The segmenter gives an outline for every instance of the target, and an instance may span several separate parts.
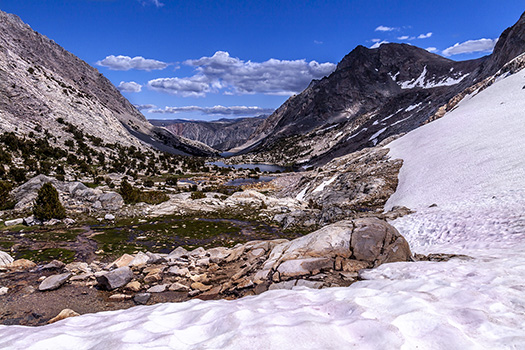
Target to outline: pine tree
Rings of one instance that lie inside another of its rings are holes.
[[[61,203],[59,199],[58,192],[50,182],[46,183],[39,189],[37,197],[34,204],[33,213],[36,219],[43,221],[49,220],[53,218],[57,219],[61,219],[65,218],[65,210]]]

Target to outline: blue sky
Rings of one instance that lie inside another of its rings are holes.
[[[311,80],[330,73],[338,62],[357,45],[372,47],[382,42],[406,42],[435,52],[455,60],[475,58],[488,54],[496,39],[503,30],[516,22],[525,8],[522,0],[496,1],[378,1],[374,0],[346,1],[334,0],[300,1],[138,0],[0,0],[0,10],[18,15],[35,30],[47,36],[96,68],[113,82],[134,105],[145,107],[142,111],[146,117],[161,119],[183,118],[204,120],[269,113],[283,103],[291,94],[300,92]]]

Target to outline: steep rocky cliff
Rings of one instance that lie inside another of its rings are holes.
[[[0,132],[15,132],[20,135],[25,135],[30,132],[39,133],[46,129],[53,135],[59,137],[64,134],[62,126],[57,119],[73,124],[85,133],[101,138],[105,142],[117,143],[128,146],[146,147],[145,142],[165,151],[201,155],[207,155],[212,152],[197,143],[187,142],[181,138],[175,137],[164,129],[151,125],[140,112],[135,109],[105,77],[96,70],[46,37],[34,31],[17,17],[0,11]]]

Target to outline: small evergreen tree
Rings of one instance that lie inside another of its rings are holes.
[[[0,198],[2,199],[0,202],[0,210],[4,210],[13,209],[15,205],[14,201],[10,195],[10,191],[12,190],[12,186],[9,182],[0,180]]]
[[[34,204],[33,213],[38,220],[45,221],[49,220],[53,218],[58,219],[62,219],[66,216],[65,214],[65,210],[61,203],[59,199],[58,192],[50,182],[46,183],[39,189],[37,197]]]
[[[140,192],[139,190],[135,188],[124,179],[121,183],[119,191],[123,199],[126,204],[137,203],[139,200],[140,196]]]

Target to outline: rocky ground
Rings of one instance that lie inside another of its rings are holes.
[[[388,160],[385,149],[376,147],[337,159],[321,168],[297,173],[275,174],[272,181],[247,184],[237,188],[223,186],[232,176],[200,175],[180,180],[175,188],[156,182],[155,187],[167,195],[167,200],[158,204],[125,204],[120,193],[106,186],[91,188],[79,181],[67,183],[41,174],[13,190],[11,194],[16,203],[14,210],[3,213],[0,238],[0,250],[7,251],[0,268],[0,284],[1,322],[5,324],[41,325],[69,315],[126,308],[134,305],[184,301],[192,298],[211,299],[232,299],[260,293],[270,289],[321,288],[349,285],[359,279],[359,271],[392,261],[413,260],[407,243],[384,219],[397,217],[408,212],[401,207],[383,214],[383,205],[396,186],[400,162]],[[38,190],[46,182],[53,182],[69,215],[68,219],[40,223],[31,216],[31,206]]]
[[[221,247],[206,249],[200,247],[191,251],[179,247],[168,254],[155,254],[150,252],[124,255],[112,262],[106,263],[96,260],[90,262],[76,261],[68,264],[55,260],[45,264],[36,264],[26,259],[13,260],[7,253],[1,253],[1,319],[3,324],[43,325],[49,322],[63,310],[67,314],[84,313],[125,308],[138,304],[181,301],[193,298],[210,299],[230,299],[257,294],[273,289],[320,288],[349,285],[359,278],[359,270],[374,267],[386,262],[411,260],[412,256],[406,241],[392,226],[376,218],[337,222],[312,233],[290,241],[283,239],[260,241],[253,241],[230,248]]]

